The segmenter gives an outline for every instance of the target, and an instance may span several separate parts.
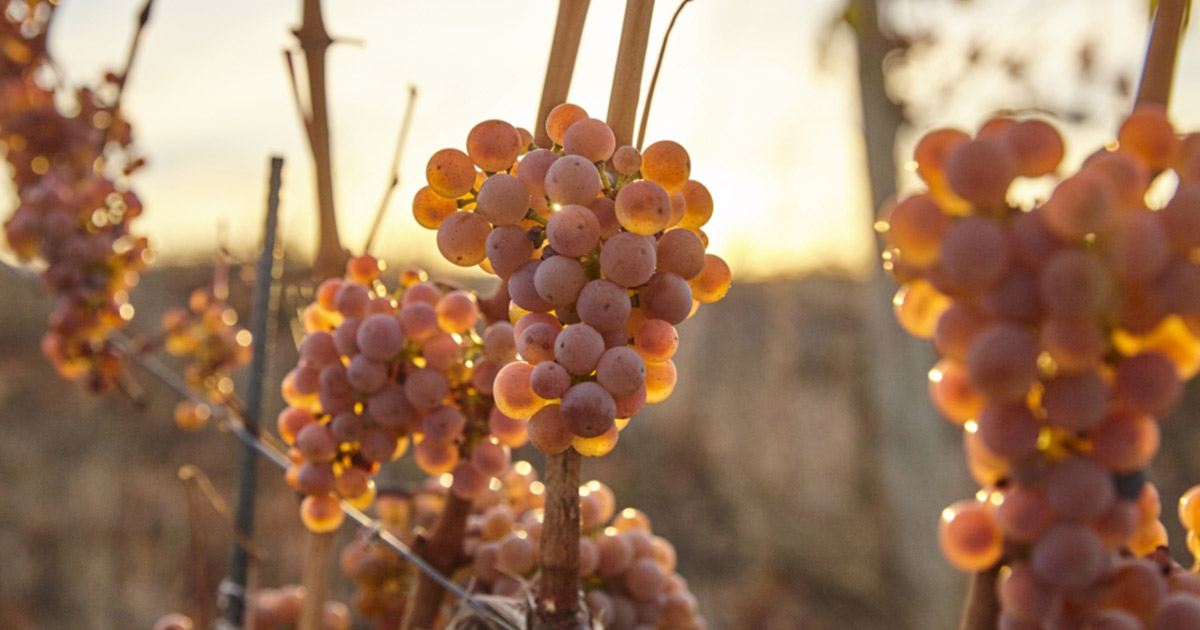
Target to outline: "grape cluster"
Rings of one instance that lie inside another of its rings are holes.
[[[302,316],[307,333],[301,343],[299,365],[285,377],[281,390],[288,405],[277,420],[278,433],[292,448],[293,467],[287,476],[295,488],[306,495],[300,511],[307,526],[317,531],[335,530],[342,522],[338,496],[364,508],[376,495],[372,477],[380,465],[404,455],[411,441],[417,466],[431,475],[452,474],[454,495],[469,501],[485,489],[493,476],[508,467],[510,448],[526,442],[525,420],[510,418],[494,410],[491,397],[493,377],[516,355],[510,323],[493,323],[479,336],[480,312],[474,295],[425,281],[418,272],[404,273],[400,289],[390,295],[379,278],[382,266],[370,255],[349,260],[345,279],[329,279],[318,287],[315,301]]]
[[[163,315],[164,346],[171,355],[186,357],[188,362],[184,372],[185,379],[190,387],[215,404],[227,403],[233,391],[232,371],[247,364],[250,359],[251,333],[237,325],[237,313],[210,288],[201,288],[191,294],[188,307],[171,308]],[[177,405],[175,413],[176,424],[183,430],[197,430],[203,427],[212,413],[206,404],[185,400]]]
[[[293,585],[272,589],[260,589],[252,596],[249,603],[252,608],[253,625],[248,630],[295,630],[299,624],[306,593],[303,586]],[[340,602],[328,601],[324,603],[321,630],[351,630],[351,620],[348,607]]]
[[[1200,135],[1176,136],[1161,107],[1139,107],[1121,124],[1117,142],[1089,157],[1078,172],[1062,179],[1046,200],[1025,211],[1011,204],[1013,181],[1054,175],[1063,156],[1063,143],[1055,128],[1039,120],[992,119],[973,136],[945,128],[928,133],[917,145],[914,161],[929,190],[898,201],[887,214],[885,264],[902,285],[894,301],[898,321],[912,334],[931,339],[942,357],[929,374],[930,399],[945,418],[963,428],[969,468],[983,488],[976,498],[954,504],[943,512],[938,538],[949,561],[963,570],[979,571],[1003,564],[1001,628],[1099,627],[1136,628],[1200,627],[1200,590],[1190,578],[1184,587],[1144,558],[1166,542],[1157,493],[1144,472],[1159,447],[1159,420],[1181,400],[1182,382],[1200,370],[1200,269],[1195,256],[1200,238]],[[1177,191],[1159,210],[1146,207],[1152,180],[1170,169],[1179,179]]]
[[[707,237],[701,229],[713,214],[713,199],[703,184],[690,178],[691,162],[685,148],[672,141],[655,142],[641,152],[631,146],[617,147],[612,129],[574,104],[555,107],[545,121],[552,148],[533,147],[528,132],[496,119],[477,124],[467,136],[466,152],[451,148],[436,152],[426,166],[427,185],[414,196],[413,214],[420,225],[437,231],[438,248],[446,259],[461,266],[476,265],[502,278],[502,291],[511,298],[510,313],[520,359],[499,371],[494,385],[496,406],[510,418],[529,418],[529,438],[542,452],[553,454],[572,448],[588,456],[601,456],[615,447],[621,427],[646,404],[667,399],[677,380],[672,357],[678,344],[675,326],[689,317],[699,304],[719,301],[730,287],[730,269],[720,257],[706,253]]]
[[[43,263],[42,285],[57,297],[41,347],[62,377],[79,381],[93,391],[105,391],[114,385],[123,363],[107,341],[108,334],[125,326],[134,313],[127,296],[149,259],[146,240],[130,235],[129,222],[143,211],[137,196],[126,187],[125,177],[143,163],[132,155],[130,126],[115,114],[113,104],[101,95],[115,92],[118,78],[110,74],[96,91],[82,87],[73,94],[70,116],[57,108],[55,91],[40,84],[36,77],[48,71],[44,32],[52,10],[51,2],[8,1],[0,26],[0,145],[11,170],[19,202],[4,226],[7,241],[21,260]]]
[[[587,606],[593,619],[611,630],[644,628],[695,630],[707,627],[685,580],[675,572],[676,554],[671,542],[653,534],[647,515],[631,507],[617,512],[614,492],[599,481],[591,481],[580,488],[581,527],[580,544],[580,576]],[[538,547],[541,535],[544,489],[529,462],[516,462],[476,499],[468,520],[465,548],[471,562],[456,578],[476,593],[524,600],[536,588]],[[415,578],[414,569],[378,543],[357,540],[342,551],[341,567],[359,585],[355,609],[384,628],[393,628],[403,616],[405,589]],[[446,488],[432,482],[410,497],[381,497],[377,504],[382,525],[407,543],[436,520]]]

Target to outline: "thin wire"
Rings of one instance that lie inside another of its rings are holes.
[[[253,448],[281,469],[287,470],[292,464],[288,456],[276,446],[266,443],[256,434],[248,430],[242,417],[227,406],[214,403],[191,389],[183,378],[168,366],[155,357],[138,352],[135,343],[122,333],[116,332],[108,339],[115,349],[177,393],[199,404],[206,404],[212,409],[213,417],[242,441]],[[482,616],[490,626],[504,630],[522,630],[485,603],[474,598],[457,584],[443,575],[375,520],[360,510],[343,501],[340,506],[344,513],[406,560],[428,575],[467,606]],[[0,265],[32,287],[37,287],[37,281],[30,272],[0,258]]]

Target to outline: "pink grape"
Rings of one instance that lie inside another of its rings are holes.
[[[600,225],[595,213],[584,205],[568,204],[551,215],[546,226],[547,241],[556,253],[573,258],[579,258],[591,252],[600,241]]]
[[[388,383],[379,390],[370,396],[367,400],[364,412],[378,424],[387,427],[401,427],[407,424],[416,413],[404,392],[404,386],[394,383]]]
[[[424,302],[413,302],[403,306],[397,315],[404,337],[419,342],[423,342],[440,332],[438,325],[437,312],[433,306]]]
[[[1046,495],[1047,501],[1061,519],[1077,521],[1088,521],[1105,512],[1116,498],[1115,489],[1110,472],[1092,460],[1083,457],[1073,456],[1058,462],[1046,477]]]
[[[547,454],[555,454],[560,453],[571,447],[574,436],[562,418],[559,405],[552,404],[544,406],[530,418],[527,429],[529,440],[537,449]]]
[[[1039,577],[1050,585],[1068,591],[1078,591],[1092,584],[1101,574],[1104,568],[1104,550],[1096,533],[1086,525],[1072,524],[1058,524],[1049,529],[1043,537],[1035,543],[1030,557],[1032,566]]]
[[[611,348],[605,351],[597,364],[596,371],[597,382],[615,397],[629,396],[635,393],[639,388],[644,386],[646,371],[645,363],[639,354],[631,348],[622,346]]]
[[[545,181],[547,172],[551,166],[559,157],[555,152],[545,149],[537,149],[525,155],[517,166],[517,177],[525,187],[529,194],[538,197],[546,197]]]
[[[356,333],[356,345],[360,350],[363,356],[373,360],[385,361],[390,359],[400,352],[404,344],[403,334],[399,323],[395,317],[385,314],[375,314],[365,318],[358,327]]]
[[[491,226],[485,218],[478,214],[460,211],[447,217],[437,229],[437,241],[438,249],[446,260],[460,266],[466,267],[478,264],[486,258],[486,242]]]
[[[405,382],[405,393],[410,403],[416,408],[422,410],[428,410],[439,404],[449,391],[449,383],[444,375],[433,369],[426,367],[417,369],[409,373]]]
[[[485,242],[485,250],[487,258],[496,274],[505,279],[531,259],[534,252],[534,246],[525,229],[515,225],[495,227],[489,234]]]
[[[477,199],[477,212],[493,226],[502,226],[515,225],[524,219],[529,208],[529,192],[525,184],[518,178],[504,173],[498,173],[488,178],[481,186]]]
[[[576,302],[584,286],[588,281],[587,275],[578,260],[564,255],[550,257],[542,261],[535,271],[533,279],[535,291],[544,300],[555,307],[563,307]]]
[[[671,199],[663,187],[649,180],[640,180],[625,184],[615,198],[615,214],[622,227],[635,234],[652,235],[666,228],[672,215]]]
[[[585,375],[594,371],[599,360],[605,349],[603,338],[595,329],[586,324],[575,324],[566,327],[559,333],[554,342],[554,359],[569,372],[576,375]]]
[[[968,350],[967,365],[972,385],[988,397],[998,401],[1013,401],[1023,397],[1037,377],[1037,346],[1024,330],[1009,324],[994,324],[978,334]]]
[[[703,269],[705,262],[705,248],[702,241],[695,233],[685,229],[676,229],[667,230],[658,240],[657,257],[657,271],[673,273],[682,277],[686,280],[696,277]]]
[[[566,155],[579,155],[594,163],[604,161],[613,155],[615,148],[615,137],[611,128],[602,120],[591,118],[586,118],[574,122],[566,131],[563,136],[562,146]]]
[[[537,395],[548,400],[560,399],[566,392],[571,385],[571,376],[563,367],[553,360],[547,360],[537,364],[531,373],[530,380],[530,386]]]
[[[580,291],[576,305],[577,311],[583,322],[601,331],[621,330],[624,335],[623,326],[631,311],[631,302],[627,290],[607,280],[597,279],[589,282]]]
[[[638,291],[641,307],[647,319],[660,319],[672,324],[678,324],[685,320],[691,312],[693,304],[691,289],[686,280],[673,273],[661,272],[653,275],[647,284]]]
[[[560,158],[552,163],[546,172],[545,183],[546,193],[551,202],[563,205],[572,204],[586,205],[600,194],[602,186],[596,167],[585,158],[575,155],[568,155]]]
[[[520,267],[509,277],[508,288],[512,301],[523,309],[535,312],[545,312],[550,310],[554,307],[537,293],[535,282],[535,275],[542,261],[538,260],[531,260]]]
[[[600,259],[601,271],[606,279],[620,286],[627,287],[636,287],[648,281],[653,273],[656,265],[656,249],[643,236],[627,232],[621,232],[608,239],[601,248]]]
[[[531,364],[536,365],[546,361],[554,360],[554,352],[555,342],[562,329],[546,323],[534,323],[524,329],[517,343],[517,348],[522,359]]]

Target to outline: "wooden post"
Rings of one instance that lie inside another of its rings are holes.
[[[617,147],[632,144],[649,36],[654,0],[627,0],[620,42],[610,94],[607,121],[614,133]]]
[[[545,121],[551,109],[566,101],[571,81],[587,11],[590,0],[560,0],[556,26],[537,116],[533,131],[535,145],[549,149],[551,142],[545,128]]]

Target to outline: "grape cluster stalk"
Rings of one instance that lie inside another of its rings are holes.
[[[123,79],[110,73],[96,89],[57,90],[46,77],[55,77],[46,48],[46,31],[53,9],[51,3],[28,0],[11,0],[0,4],[5,9],[0,28],[0,142],[20,201],[4,225],[7,242],[22,261],[40,263],[42,286],[56,298],[41,348],[60,374],[95,391],[106,391],[115,384],[124,362],[107,339],[112,332],[123,329],[134,314],[127,297],[150,258],[146,239],[131,234],[129,224],[143,210],[137,196],[128,188],[126,177],[144,163],[133,151],[130,125],[118,114],[114,97]],[[56,96],[65,96],[70,105],[56,105]]]
[[[435,230],[441,255],[458,266],[477,266],[501,278],[501,295],[507,295],[519,358],[496,373],[494,395],[497,408],[508,417],[528,419],[529,440],[542,452],[553,455],[571,449],[593,458],[611,452],[628,420],[646,405],[667,399],[678,378],[672,358],[679,343],[676,328],[702,304],[721,300],[731,284],[730,268],[720,257],[707,253],[707,237],[701,228],[712,218],[713,199],[703,184],[691,178],[691,161],[685,149],[673,141],[658,141],[639,151],[631,146],[617,146],[612,129],[577,105],[566,103],[551,109],[544,125],[553,146],[538,149],[529,132],[498,120],[481,121],[467,135],[466,151],[448,147],[433,154],[425,168],[428,185],[416,192],[412,213],[420,225]]]
[[[880,225],[887,245],[883,262],[901,285],[894,302],[897,319],[912,335],[931,339],[941,358],[929,373],[929,394],[940,414],[963,429],[968,468],[982,489],[975,496],[943,510],[938,537],[947,560],[964,571],[983,571],[1000,566],[998,627],[1009,629],[1092,628],[1200,628],[1200,577],[1171,563],[1162,549],[1167,543],[1157,490],[1147,479],[1147,468],[1159,448],[1159,421],[1181,401],[1182,384],[1200,369],[1200,134],[1177,135],[1161,106],[1143,105],[1122,121],[1116,141],[1087,158],[1077,172],[1060,179],[1047,198],[1025,210],[1013,204],[1013,184],[1024,178],[1056,178],[1065,149],[1059,133],[1043,120],[990,119],[973,135],[949,128],[928,133],[915,148],[916,171],[929,188],[893,204]],[[1179,183],[1168,201],[1151,209],[1151,184],[1175,178]]]
[[[623,630],[651,627],[666,630],[698,630],[707,626],[684,579],[675,572],[676,554],[670,542],[652,532],[647,515],[630,507],[617,512],[614,492],[599,481],[590,481],[579,488],[583,518],[579,535],[582,560],[579,577],[590,616],[608,629]],[[538,547],[543,527],[544,488],[529,462],[515,462],[474,503],[467,523],[465,549],[470,561],[457,578],[476,595],[523,601],[539,580]],[[353,608],[382,629],[398,628],[408,602],[405,596],[415,579],[415,570],[373,540],[365,539],[353,542],[343,549],[339,565],[358,587]],[[403,540],[416,542],[419,531],[434,524],[445,502],[446,487],[434,478],[410,495],[381,495],[375,506],[383,526]],[[453,611],[445,610],[441,619],[451,618]]]

